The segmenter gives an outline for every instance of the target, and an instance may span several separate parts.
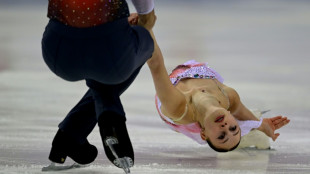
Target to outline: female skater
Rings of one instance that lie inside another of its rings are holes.
[[[71,159],[80,164],[88,164],[95,160],[97,153],[97,149],[87,141],[87,137],[98,122],[105,152],[109,160],[118,167],[122,167],[127,174],[130,168],[134,163],[134,152],[127,131],[125,123],[126,119],[124,110],[119,96],[129,87],[136,77],[144,63],[150,58],[153,51],[153,41],[149,33],[145,28],[150,29],[153,27],[156,19],[154,12],[154,0],[132,0],[133,3],[139,15],[139,26],[130,26],[131,18],[128,19],[129,11],[126,0],[49,0],[48,11],[49,22],[46,27],[42,41],[42,47],[43,57],[50,70],[58,76],[68,81],[72,81],[85,80],[89,89],[84,96],[59,125],[59,129],[53,141],[49,159],[55,163],[63,163],[68,155]]]
[[[176,67],[169,76],[165,67],[162,54],[156,42],[153,32],[150,31],[155,44],[154,52],[152,58],[147,61],[149,67],[151,71],[157,95],[156,98],[156,106],[159,113],[164,122],[168,124],[173,130],[184,134],[201,144],[208,143],[211,148],[219,152],[225,152],[233,150],[237,147],[240,142],[241,137],[253,129],[257,129],[263,132],[275,141],[280,134],[273,132],[291,122],[287,117],[279,116],[258,120],[242,103],[238,94],[234,89],[223,84],[223,78],[217,72],[212,69],[205,63],[200,63],[193,60],[185,63]]]

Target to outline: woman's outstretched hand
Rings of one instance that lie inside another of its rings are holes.
[[[275,130],[279,129],[284,126],[288,124],[290,121],[287,117],[279,116],[275,116],[277,117],[268,118],[264,118],[262,123],[260,127],[257,129],[263,132],[268,136],[272,138],[274,142],[277,139],[280,134],[279,133],[275,133]]]

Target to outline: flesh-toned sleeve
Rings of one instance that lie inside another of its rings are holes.
[[[154,8],[155,4],[154,6],[154,0],[132,0],[133,5],[134,5],[136,10],[138,14],[147,14],[151,12]]]
[[[170,118],[173,119],[177,119],[182,116],[185,111],[186,105],[186,100],[184,95],[177,89],[173,86],[169,78],[167,71],[165,67],[163,56],[152,31],[150,31],[151,36],[152,35],[154,42],[154,46],[155,46],[153,54],[151,58],[147,62],[152,74],[154,84],[157,95],[161,102],[161,108],[164,114]]]

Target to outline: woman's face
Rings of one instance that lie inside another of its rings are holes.
[[[208,116],[205,121],[205,126],[204,124],[205,129],[202,133],[202,135],[201,135],[203,139],[209,139],[215,147],[223,149],[230,149],[237,145],[239,143],[241,136],[241,131],[239,126],[237,122],[234,117],[230,114],[230,112],[225,109],[221,108],[217,109]]]

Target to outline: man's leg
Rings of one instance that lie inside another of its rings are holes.
[[[84,143],[87,137],[92,131],[96,125],[97,123],[97,119],[95,109],[95,103],[94,101],[90,90],[88,90],[81,100],[78,103],[68,114],[64,120],[59,124],[59,128],[72,136],[77,141],[82,144]]]
[[[116,85],[107,85],[91,80],[87,80],[87,85],[91,88],[94,99],[95,100],[96,114],[98,118],[98,123],[100,130],[100,132],[106,154],[110,161],[118,167],[124,168],[123,167],[120,160],[126,160],[128,167],[132,166],[134,162],[134,154],[132,146],[127,130],[125,121],[126,121],[125,113],[123,107],[121,103],[120,96],[131,84],[134,80],[140,71],[141,67],[139,67],[130,77],[130,78],[120,84]],[[114,153],[111,148],[113,148],[116,154],[112,154]]]
[[[57,163],[63,163],[67,156],[71,157],[74,161],[80,164],[86,164],[90,163],[95,160],[98,153],[96,147],[92,145],[87,141],[87,137],[91,132],[97,123],[97,119],[95,111],[95,105],[90,91],[88,90],[84,96],[79,102],[69,113],[66,117],[59,125],[59,129],[53,141],[51,151],[49,157],[50,160]]]

